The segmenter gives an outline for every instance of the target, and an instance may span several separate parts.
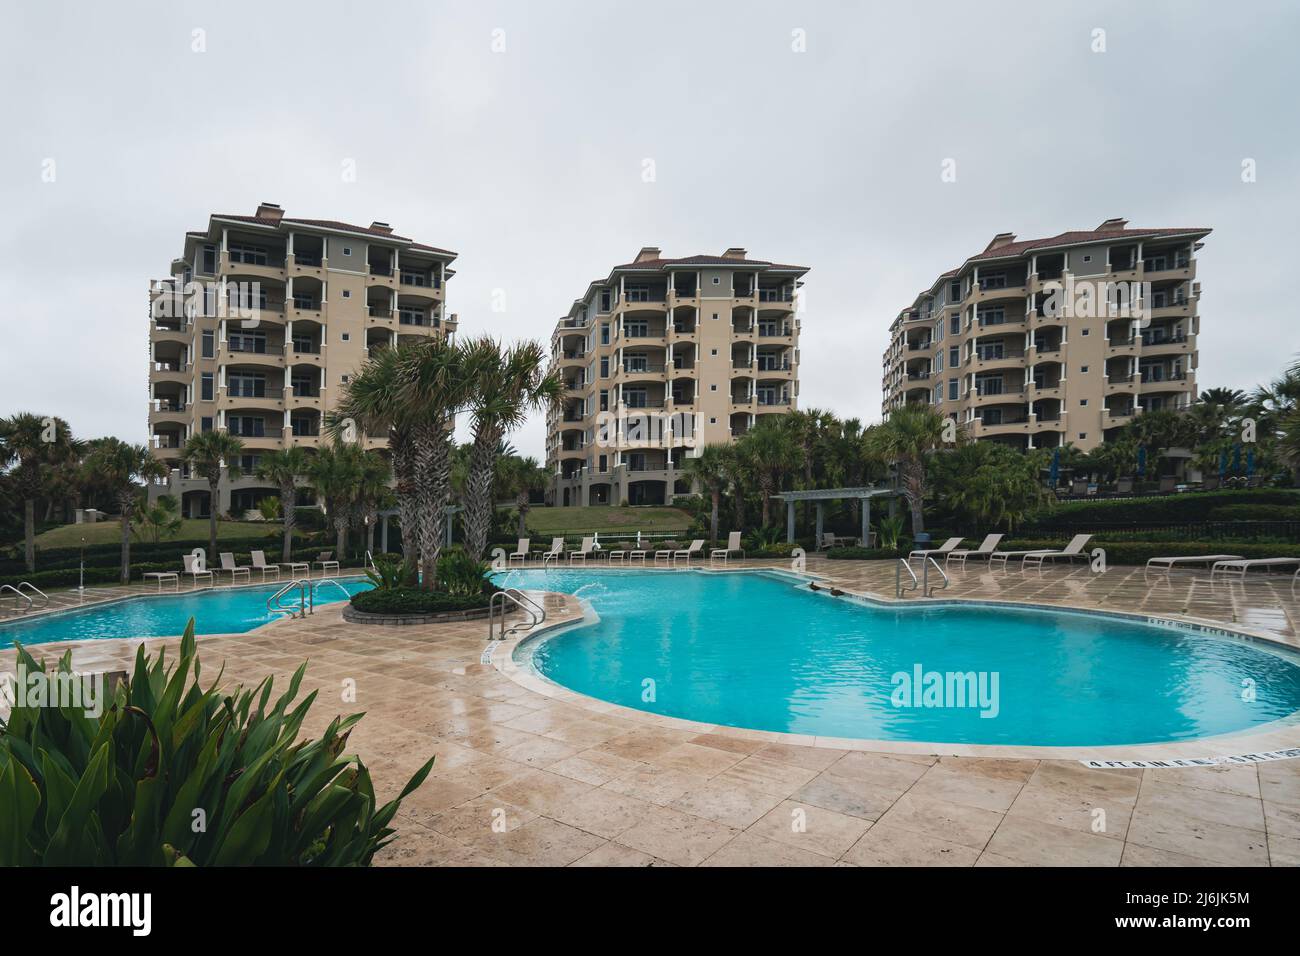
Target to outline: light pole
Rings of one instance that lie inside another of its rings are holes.
[[[79,581],[79,585],[78,590],[79,594],[79,598],[84,597],[84,552],[86,540],[83,534],[80,539]]]

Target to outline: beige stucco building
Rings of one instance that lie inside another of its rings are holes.
[[[399,236],[383,221],[360,226],[334,221],[291,218],[276,204],[263,203],[253,215],[213,214],[205,230],[186,233],[182,255],[172,262],[169,278],[150,282],[149,426],[154,453],[173,468],[164,491],[178,497],[187,516],[207,514],[209,494],[206,481],[191,476],[179,453],[187,438],[201,431],[224,428],[244,441],[243,478],[221,485],[217,512],[240,514],[277,490],[254,476],[262,452],[294,445],[314,447],[321,441],[322,416],[332,409],[349,377],[374,349],[417,337],[453,335],[456,317],[444,314],[445,291],[455,253]],[[365,438],[370,447],[385,448],[383,438]]]
[[[1209,228],[1129,228],[1125,220],[1111,218],[1092,230],[1070,231],[1045,239],[1018,241],[1010,232],[996,235],[984,251],[938,277],[891,325],[889,345],[882,359],[883,415],[907,402],[923,402],[962,425],[970,437],[1008,442],[1022,448],[1055,447],[1068,442],[1083,450],[1093,448],[1145,410],[1184,408],[1195,400],[1200,287],[1196,279],[1196,255]]]
[[[605,278],[594,281],[558,323],[552,337],[553,366],[561,371],[566,387],[562,403],[548,417],[547,463],[555,478],[548,499],[555,505],[649,504],[670,502],[673,495],[691,492],[683,470],[686,458],[703,445],[728,442],[751,428],[759,415],[783,413],[796,407],[798,392],[799,287],[807,268],[750,259],[744,249],[732,248],[721,254],[665,259],[658,248],[646,247],[631,262],[615,266]]]

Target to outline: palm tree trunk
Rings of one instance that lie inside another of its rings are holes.
[[[466,481],[466,501],[462,518],[465,531],[465,550],[476,561],[480,561],[485,551],[490,530],[493,506],[493,483],[498,435],[486,429],[477,436],[471,449],[469,471]]]
[[[446,524],[445,508],[450,482],[450,431],[438,423],[421,427],[417,433],[415,441],[415,475],[418,500],[417,530],[420,555],[424,571],[421,587],[426,590],[434,590],[436,586],[436,566],[441,554]]]
[[[529,499],[527,493],[520,493],[517,497],[516,501],[518,512],[518,537],[522,538],[527,534],[526,521],[526,516],[529,509]]]
[[[296,522],[296,488],[292,479],[281,486],[281,505],[283,529],[282,556],[282,562],[290,562],[292,558],[292,544],[293,532]]]
[[[207,558],[208,563],[216,562],[217,539],[218,489],[218,480],[209,480],[210,495],[209,546]]]
[[[346,561],[348,528],[348,519],[346,514],[336,514],[334,521],[336,533],[336,558],[341,564]]]
[[[715,485],[711,490],[711,542],[718,542],[718,531],[721,494],[720,488]]]
[[[27,498],[24,502],[24,527],[25,559],[27,571],[31,573],[35,573],[35,499]]]
[[[121,550],[120,583],[125,585],[130,583],[130,520],[131,508],[134,503],[133,495],[124,495],[119,500],[121,515]]]
[[[759,483],[759,487],[761,498],[761,526],[766,529],[770,523],[770,508],[772,484],[770,477],[765,476],[760,478]]]
[[[409,438],[392,442],[393,468],[395,483],[395,494],[400,528],[403,562],[411,578],[402,583],[414,584],[419,552],[418,541],[418,517],[419,511],[418,490],[412,474],[413,464],[413,452]]]

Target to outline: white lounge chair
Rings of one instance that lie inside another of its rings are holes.
[[[1074,536],[1066,548],[1059,551],[1040,551],[1026,555],[1022,558],[1022,567],[1027,567],[1033,561],[1040,569],[1044,560],[1055,560],[1059,558],[1066,558],[1072,561],[1078,557],[1086,561],[1090,560],[1090,556],[1084,549],[1093,536],[1089,534],[1079,534]]]
[[[992,533],[987,535],[983,541],[977,549],[959,549],[951,551],[945,556],[945,564],[956,561],[964,568],[965,562],[970,558],[980,558],[988,560],[995,550],[997,545],[1005,535],[1000,533]]]
[[[1242,556],[1230,554],[1216,554],[1212,555],[1200,555],[1157,557],[1150,558],[1146,564],[1146,571],[1163,569],[1167,575],[1179,565],[1202,565],[1211,566],[1218,562],[1243,560]]]
[[[703,539],[694,539],[688,548],[677,550],[673,552],[672,562],[675,564],[680,557],[684,559],[689,566],[691,557],[695,555],[703,556],[703,551],[704,543]]]
[[[273,573],[278,581],[281,576],[281,569],[278,564],[268,564],[263,550],[253,550],[251,553],[252,569],[261,571],[263,583],[267,580],[267,575]]]
[[[964,539],[961,537],[953,537],[946,540],[944,544],[939,548],[935,549],[920,549],[910,552],[908,558],[909,562],[912,558],[920,558],[923,560],[930,557],[941,556],[946,559],[947,554],[956,549]]]
[[[1288,557],[1277,557],[1274,558],[1221,560],[1214,563],[1211,569],[1211,577],[1219,573],[1230,574],[1236,574],[1243,579],[1250,570],[1261,569],[1266,571],[1273,568],[1293,566],[1297,569],[1292,578],[1300,578],[1300,558]]]
[[[666,564],[670,564],[677,549],[675,547],[656,550],[654,552],[654,562],[656,566],[662,561]],[[677,543],[673,542],[674,546]]]
[[[515,551],[508,555],[508,565],[517,561],[522,564],[529,559],[531,538],[518,538],[517,547]]]
[[[335,573],[340,573],[340,562],[334,558],[333,551],[321,552],[313,564],[320,566],[322,578],[325,575],[326,571],[332,568]]]
[[[193,588],[197,590],[199,578],[204,577],[208,579],[210,586],[215,586],[215,577],[212,571],[206,568],[200,569],[197,564],[197,558],[193,555],[183,555],[183,561],[184,573],[190,576],[193,583]]]
[[[230,573],[232,586],[236,578],[241,574],[251,583],[251,566],[238,566],[235,562],[233,553],[229,552],[224,552],[219,554],[220,564],[220,571],[224,573]]]
[[[179,591],[179,576],[177,572],[171,571],[156,571],[152,572],[143,572],[143,579],[155,579],[157,584],[157,589],[160,594],[164,582],[173,583],[173,590]]]
[[[629,542],[619,542],[619,546],[606,552],[609,563],[624,563],[633,550]]]
[[[305,561],[279,562],[280,567],[287,568],[292,576],[296,576],[300,573],[304,576],[310,577],[310,563]]]
[[[554,537],[550,549],[542,554],[542,560],[543,568],[550,561],[555,560],[557,563],[564,552],[564,539],[562,535],[558,537]]]
[[[594,537],[583,537],[579,549],[575,551],[570,552],[568,557],[571,565],[576,559],[580,559],[585,562],[588,556],[598,554],[598,552],[594,545]]]
[[[728,561],[731,554],[737,552],[741,554],[742,560],[746,556],[741,544],[741,532],[737,531],[729,532],[726,548],[715,548],[710,551],[710,560],[713,561],[721,557],[724,563]]]

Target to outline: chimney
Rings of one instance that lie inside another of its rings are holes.
[[[281,219],[283,215],[283,210],[278,204],[266,202],[262,202],[257,208],[255,215],[257,219],[264,219],[278,223]]]
[[[637,263],[654,260],[661,258],[661,249],[658,247],[643,247],[638,253],[634,261]]]
[[[741,247],[730,247],[724,251],[721,258],[732,259],[745,260],[747,256],[747,250]]]
[[[1097,227],[1097,231],[1111,231],[1122,230],[1127,226],[1128,220],[1121,218],[1112,218],[1104,221]]]
[[[984,251],[986,253],[992,250],[1009,244],[1014,242],[1016,238],[1015,234],[1008,232],[1003,232],[995,235],[986,247]]]
[[[372,221],[369,229],[386,234],[392,234],[393,228],[388,223],[380,221]]]

